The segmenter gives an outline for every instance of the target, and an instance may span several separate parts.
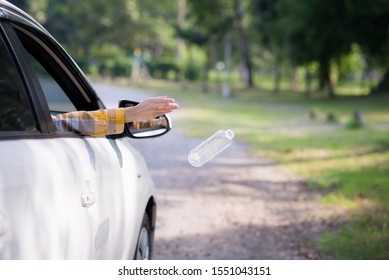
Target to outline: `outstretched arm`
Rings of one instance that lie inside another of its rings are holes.
[[[76,131],[82,134],[94,136],[101,136],[111,134],[119,134],[123,132],[125,123],[137,121],[151,120],[158,116],[172,112],[174,110],[179,108],[179,106],[174,99],[163,96],[144,99],[146,100],[133,107],[111,109],[92,111],[77,111],[53,116],[53,121],[56,126],[58,131]]]

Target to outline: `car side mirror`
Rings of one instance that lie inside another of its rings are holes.
[[[157,137],[167,133],[171,128],[171,118],[167,115],[161,115],[151,120],[137,121],[125,124],[125,129],[124,133],[129,137],[138,139],[141,138],[146,138]],[[127,107],[136,106],[139,102],[127,100],[121,100],[119,103],[119,107],[123,108]]]

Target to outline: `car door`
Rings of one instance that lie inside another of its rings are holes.
[[[123,158],[122,153],[115,140],[105,137],[91,137],[72,132],[55,131],[55,136],[53,140],[59,142],[59,147],[72,157],[70,164],[78,169],[82,175],[77,185],[81,188],[82,223],[84,236],[84,258],[122,258],[123,241],[124,236],[122,231],[124,210],[126,206],[124,202],[122,173]],[[28,61],[33,67],[47,102],[50,114],[61,113],[76,110],[95,110],[101,107],[96,97],[86,85],[87,81],[76,76],[70,67],[75,65],[70,61],[61,60],[65,55],[58,46],[48,38],[35,36],[23,28],[15,26],[18,35],[27,53]],[[127,156],[126,160],[131,160],[131,156]],[[64,63],[70,62],[69,66]]]
[[[0,22],[0,159],[0,259],[82,258],[82,227],[79,203],[79,191],[77,187],[77,176],[80,172],[76,170],[66,163],[69,159],[68,155],[61,150],[56,142],[50,140],[42,111],[33,105],[40,103],[30,95],[16,59],[7,25]],[[65,175],[75,171],[77,175],[68,179]]]
[[[46,122],[47,138],[29,144],[28,162],[29,172],[43,179],[30,183],[37,189],[39,185],[33,205],[40,205],[40,212],[32,219],[42,226],[34,228],[44,228],[46,232],[39,234],[42,240],[54,240],[45,247],[48,252],[38,255],[44,258],[122,258],[120,246],[124,234],[119,234],[123,212],[123,203],[120,198],[123,194],[123,182],[120,169],[122,163],[121,152],[114,140],[103,137],[96,138],[81,135],[74,132],[60,132],[55,130],[50,115],[75,110],[90,110],[97,109],[101,106],[95,96],[89,92],[89,88],[73,69],[67,66],[60,48],[51,38],[26,27],[13,24],[7,33],[11,38],[16,56],[23,69],[24,78],[28,88],[35,94],[36,104],[42,112],[43,118]],[[57,252],[52,252],[54,247],[58,247]]]

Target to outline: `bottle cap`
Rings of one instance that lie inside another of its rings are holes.
[[[234,137],[234,132],[231,130],[229,129],[225,131],[225,137],[230,140],[232,140]]]

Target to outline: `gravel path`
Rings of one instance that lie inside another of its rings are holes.
[[[327,223],[322,218],[328,214],[314,203],[314,195],[307,192],[300,180],[285,171],[261,158],[250,155],[246,146],[239,142],[239,135],[235,135],[235,141],[230,147],[211,161],[198,168],[192,167],[187,161],[188,152],[204,140],[186,137],[181,130],[174,129],[160,138],[137,140],[133,140],[133,144],[145,157],[158,190],[157,228],[155,238],[154,259],[315,259],[324,257],[312,250],[312,242]],[[140,100],[147,96],[137,91],[130,93],[134,100]],[[173,120],[179,118],[179,112],[174,112],[172,116]],[[117,89],[113,90],[119,95],[123,94]]]

